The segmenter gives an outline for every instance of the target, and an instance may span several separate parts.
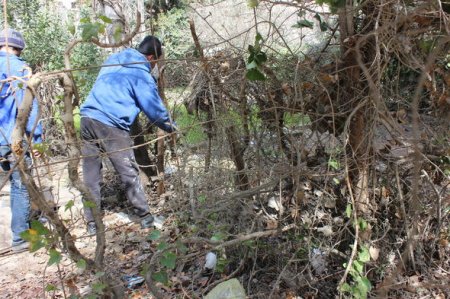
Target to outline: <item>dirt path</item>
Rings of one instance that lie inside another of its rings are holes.
[[[54,265],[48,266],[49,256],[45,249],[41,249],[36,252],[25,252],[14,254],[12,252],[0,254],[0,268],[3,272],[0,276],[0,298],[18,298],[22,299],[35,298],[69,298],[71,293],[79,295],[88,295],[96,278],[92,274],[81,273],[74,262],[70,260],[63,253],[63,258],[58,266]],[[113,271],[116,277],[138,274],[143,262],[153,249],[145,239],[151,229],[141,230],[138,224],[132,221],[126,213],[117,208],[116,209],[106,210],[103,219],[106,229],[105,234],[107,244],[105,266],[108,271]],[[70,232],[76,239],[75,243],[80,252],[89,258],[94,258],[96,241],[94,237],[87,236],[83,215],[83,208],[80,193],[73,188],[69,187],[69,182],[66,164],[62,163],[54,166],[51,171],[51,179],[46,182],[46,186],[51,186],[60,217],[65,220]],[[6,252],[10,249],[11,239],[10,224],[11,214],[9,200],[9,182],[0,191],[0,230],[1,234],[0,245],[0,252]],[[75,204],[68,210],[65,205],[71,200]],[[5,173],[0,173],[0,183],[6,179]],[[49,287],[56,288],[55,292],[45,290]],[[138,298],[152,298],[148,295]],[[67,286],[73,286],[70,291]],[[130,294],[136,291],[128,290]]]
[[[49,285],[58,283],[60,275],[64,276],[72,267],[69,261],[62,261],[60,269],[61,273],[59,275],[57,266],[47,266],[49,257],[43,248],[34,253],[24,252],[15,254],[11,252],[5,253],[10,249],[11,241],[11,234],[10,227],[11,215],[9,193],[10,187],[9,182],[0,190],[0,228],[1,235],[0,244],[0,252],[4,252],[0,257],[0,268],[3,272],[0,276],[0,298],[32,298],[43,297],[44,289]],[[80,218],[81,207],[81,203],[78,192],[68,187],[68,179],[67,172],[64,165],[58,165],[55,171],[51,185],[54,191],[55,199],[59,207],[59,213],[65,220],[71,217]],[[73,233],[79,236],[85,233],[80,220],[79,225],[73,228]],[[65,210],[65,206],[70,200],[74,200],[75,206],[71,209],[72,215]],[[5,173],[1,173],[0,182],[4,182],[6,178]]]

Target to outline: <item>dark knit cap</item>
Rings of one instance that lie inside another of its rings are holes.
[[[162,48],[161,43],[158,38],[150,35],[146,36],[140,44],[138,48],[139,52],[145,55],[153,55],[157,58],[159,58],[162,54]]]
[[[13,29],[10,28],[6,30],[2,30],[0,33],[0,46],[5,46],[8,44],[9,47],[13,47],[22,50],[25,48],[25,43],[23,37],[21,33]]]

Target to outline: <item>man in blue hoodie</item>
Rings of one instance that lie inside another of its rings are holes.
[[[24,251],[28,248],[29,244],[20,237],[21,233],[29,228],[30,202],[29,195],[25,186],[22,182],[19,171],[15,165],[17,157],[12,154],[10,146],[12,141],[11,136],[16,123],[17,112],[22,102],[26,89],[24,82],[29,74],[29,68],[25,62],[20,57],[22,50],[26,47],[21,33],[12,29],[0,31],[0,67],[1,83],[0,106],[0,155],[1,167],[4,171],[8,171],[12,170],[9,177],[11,186],[10,193],[11,210],[12,250],[16,252]],[[36,99],[34,99],[31,113],[26,128],[26,137],[35,143],[41,142],[41,137],[42,131],[41,124],[37,122],[38,118],[38,108]],[[31,163],[31,158],[28,151],[25,156],[25,161],[29,166]]]
[[[167,110],[159,96],[156,83],[151,74],[151,70],[156,64],[157,59],[163,55],[160,41],[156,37],[146,36],[137,49],[129,48],[110,56],[105,62],[90,93],[80,109],[81,119],[81,135],[83,142],[82,151],[83,157],[83,178],[85,184],[95,199],[96,206],[100,208],[101,197],[100,191],[102,160],[102,154],[107,155],[125,187],[126,197],[133,207],[136,214],[141,218],[141,228],[147,228],[153,225],[153,218],[149,210],[149,206],[139,176],[139,171],[132,148],[133,142],[130,136],[130,126],[142,110],[150,120],[160,128],[170,133],[175,131],[176,127],[170,118]],[[85,216],[89,234],[96,234],[96,227],[91,208],[85,207]]]

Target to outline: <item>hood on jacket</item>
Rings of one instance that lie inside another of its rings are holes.
[[[142,110],[152,122],[165,131],[171,132],[176,129],[173,125],[167,111],[159,95],[155,80],[151,77],[151,66],[144,55],[134,49],[126,49],[118,53],[112,54],[105,62],[90,93],[85,101],[82,105],[80,111],[82,117],[89,117],[110,126],[115,127],[129,131],[131,125]]]

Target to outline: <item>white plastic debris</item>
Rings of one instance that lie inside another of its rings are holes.
[[[120,222],[127,223],[132,222],[132,220],[131,220],[129,215],[123,212],[120,212],[116,214],[115,215],[117,219],[117,221],[122,221]]]
[[[280,209],[280,205],[279,201],[274,198],[276,197],[271,197],[268,202],[268,207],[275,209],[277,211],[281,210]]]
[[[161,229],[163,228],[164,220],[165,222],[165,217],[161,216],[154,216],[154,220],[153,223],[154,227],[156,227],[157,229]]]
[[[314,191],[314,195],[315,195],[320,198],[321,197],[323,196],[323,191],[317,190]]]
[[[169,166],[171,165],[167,166],[164,169],[164,174],[166,175],[170,175],[174,174],[177,170],[174,166]]]
[[[245,291],[243,287],[239,281],[235,278],[226,281],[219,284],[208,293],[204,298],[207,299],[244,299],[246,298]]]
[[[333,231],[331,226],[327,225],[319,228],[317,228],[317,231],[322,233],[326,236],[330,236],[333,235]]]
[[[322,249],[317,248],[313,248],[310,255],[310,262],[315,274],[320,275],[327,271],[327,266],[326,253],[321,250]]]
[[[333,223],[335,223],[337,225],[343,225],[344,221],[345,220],[341,217],[334,217],[333,219]]]
[[[216,254],[212,252],[208,252],[206,256],[206,259],[204,267],[208,269],[214,269],[217,263],[217,256]]]

